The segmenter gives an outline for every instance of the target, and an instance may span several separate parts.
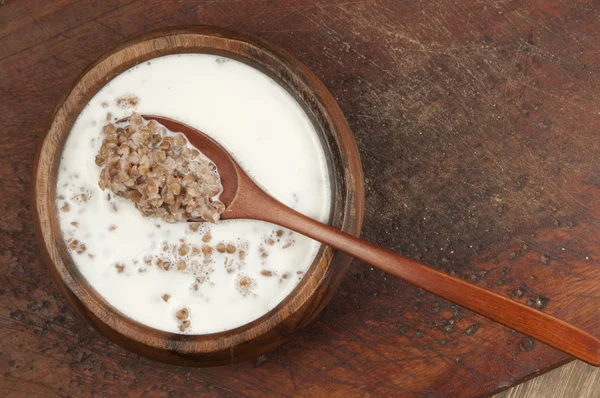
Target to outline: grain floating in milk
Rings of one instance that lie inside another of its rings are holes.
[[[315,219],[326,222],[329,218],[331,198],[329,178],[325,157],[318,136],[304,111],[288,92],[266,75],[238,61],[206,54],[187,54],[160,57],[134,67],[116,77],[95,95],[79,116],[68,137],[60,164],[57,187],[57,208],[64,237],[76,265],[91,285],[113,306],[136,321],[158,329],[176,333],[205,334],[231,329],[255,320],[279,304],[294,288],[312,263],[320,245],[313,240],[268,223],[248,220],[230,220],[217,223],[168,223],[155,217],[143,217],[132,202],[99,188],[100,167],[95,164],[95,157],[102,143],[102,128],[109,118],[114,122],[135,112],[167,116],[197,128],[219,141],[266,191],[287,205]]]

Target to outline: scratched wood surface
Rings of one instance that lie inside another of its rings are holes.
[[[489,395],[568,361],[567,356],[369,268],[354,265],[328,308],[291,342],[265,356],[231,366],[206,369],[186,369],[154,363],[127,352],[98,335],[64,303],[40,258],[32,228],[28,192],[34,147],[56,101],[77,76],[94,59],[125,38],[160,27],[187,24],[213,24],[258,35],[290,51],[314,71],[337,98],[359,143],[366,179],[366,204],[363,237],[433,266],[552,313],[600,336],[600,267],[600,156],[597,149],[600,132],[600,4],[596,1],[346,1],[115,1],[32,1],[0,0],[0,154],[0,395],[7,397],[54,396],[242,396],[246,395],[471,397]]]

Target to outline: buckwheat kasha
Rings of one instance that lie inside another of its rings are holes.
[[[104,126],[103,131],[105,137],[96,157],[96,164],[101,167],[99,185],[101,189],[109,189],[117,195],[131,200],[143,215],[159,217],[170,223],[192,219],[202,219],[215,223],[226,206],[217,199],[223,189],[216,165],[190,144],[183,134],[171,132],[154,120],[147,121],[135,112],[127,122],[114,124],[110,123]]]

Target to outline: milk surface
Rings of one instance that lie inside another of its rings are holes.
[[[288,92],[263,73],[232,59],[202,54],[184,54],[156,58],[132,68],[113,79],[92,99],[79,116],[68,137],[60,163],[57,187],[57,203],[61,229],[75,263],[89,283],[113,306],[128,317],[154,328],[175,333],[204,334],[233,329],[259,318],[279,304],[295,287],[311,265],[320,246],[316,241],[268,223],[246,220],[222,221],[216,224],[203,223],[196,232],[185,223],[170,224],[156,218],[143,217],[131,202],[98,188],[100,168],[93,162],[102,141],[102,126],[107,123],[107,112],[113,122],[134,112],[171,117],[199,129],[212,137],[227,149],[253,179],[271,195],[299,212],[323,222],[328,222],[331,205],[329,176],[325,157],[318,136],[304,111]],[[166,271],[154,263],[156,258],[174,262],[184,259],[195,264],[193,272]],[[211,256],[179,254],[183,244],[200,249],[207,245],[213,249]],[[175,313],[183,307],[189,310],[191,325],[181,333]],[[117,105],[117,99],[132,96],[139,98],[136,106]],[[219,243],[235,245],[235,253],[221,253],[214,249]]]

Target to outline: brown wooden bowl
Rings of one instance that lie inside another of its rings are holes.
[[[304,108],[320,136],[328,160],[332,183],[332,225],[357,237],[361,228],[363,213],[363,176],[356,144],[341,110],[330,93],[311,71],[288,53],[260,39],[214,27],[196,26],[160,30],[129,40],[110,51],[95,62],[81,75],[55,108],[48,131],[40,138],[33,166],[33,208],[37,237],[44,257],[59,288],[71,304],[100,332],[121,346],[152,359],[180,365],[207,366],[225,364],[258,355],[274,348],[284,342],[296,331],[310,322],[330,300],[350,264],[351,258],[328,247],[322,247],[310,269],[294,290],[277,307],[253,322],[229,331],[204,335],[180,335],[157,330],[130,319],[113,307],[92,288],[74,264],[63,239],[59,224],[56,203],[56,188],[59,160],[67,137],[78,115],[91,98],[108,82],[126,69],[155,57],[178,53],[206,53],[220,55],[238,60],[262,71],[277,81],[290,92]]]

